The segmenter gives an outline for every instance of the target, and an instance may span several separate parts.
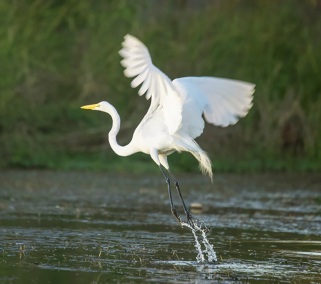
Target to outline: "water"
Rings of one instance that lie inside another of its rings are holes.
[[[196,248],[197,254],[196,259],[198,263],[213,263],[217,262],[217,258],[216,253],[214,250],[213,246],[208,239],[207,235],[208,231],[208,228],[202,224],[200,225],[193,221],[193,226],[185,222],[181,222],[181,226],[190,229],[194,237],[194,243],[195,241],[194,247]],[[200,237],[201,241],[199,239]]]
[[[188,228],[179,226],[175,219],[171,216],[166,186],[161,175],[152,177],[81,173],[43,172],[39,171],[9,171],[0,173],[0,283],[214,283],[321,283],[321,178],[316,175],[260,175],[253,176],[217,175],[212,185],[202,176],[181,176],[181,189],[187,203],[200,202],[202,209],[194,213],[194,217],[210,229],[207,238],[214,247],[218,261],[214,263],[198,263],[194,237]],[[175,202],[183,217],[178,197]]]

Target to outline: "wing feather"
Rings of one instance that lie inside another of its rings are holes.
[[[182,104],[180,96],[176,91],[171,81],[163,72],[153,65],[149,52],[146,46],[136,38],[130,35],[126,35],[122,44],[123,48],[118,52],[123,58],[120,63],[124,68],[125,77],[134,78],[131,83],[131,87],[135,88],[141,85],[138,94],[141,96],[145,94],[146,99],[151,99],[151,105],[148,111],[147,115],[155,111],[156,108],[163,108],[164,119],[170,133],[173,134],[180,127],[182,119]]]
[[[189,133],[195,138],[203,132],[204,122],[201,117],[203,113],[206,121],[212,124],[224,127],[235,124],[239,119],[240,117],[244,117],[252,106],[252,102],[255,85],[245,82],[228,79],[209,77],[185,77],[173,80],[173,85],[178,89],[180,94],[183,94],[184,100],[182,119],[182,125],[185,125],[185,131],[187,131],[187,124],[190,123],[190,128]],[[193,117],[193,121],[191,121],[191,117]],[[192,109],[191,105],[195,106]]]
[[[153,113],[157,108],[162,109],[164,116],[164,121],[168,129],[170,134],[180,132],[193,138],[197,137],[203,132],[204,126],[203,114],[207,122],[223,127],[234,124],[242,117],[246,115],[251,107],[255,85],[245,82],[227,79],[211,77],[189,77],[179,78],[172,81],[160,70],[153,64],[148,50],[146,46],[136,38],[130,35],[126,35],[122,44],[123,48],[118,52],[123,58],[120,63],[125,68],[124,73],[126,77],[134,78],[131,83],[131,87],[135,88],[141,86],[137,93],[141,96],[145,94],[146,99],[151,99],[151,105],[145,117]]]
[[[145,70],[142,71],[136,78],[132,80],[131,85],[132,88],[136,88],[137,87],[145,81],[147,77],[148,70],[146,67]]]
[[[138,92],[140,96],[141,96],[146,93],[150,85],[151,77],[149,73],[148,72],[147,70],[146,78],[143,82],[141,86],[141,87]]]

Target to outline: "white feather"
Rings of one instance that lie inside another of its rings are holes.
[[[204,114],[206,121],[212,124],[224,127],[234,124],[239,120],[239,117],[244,117],[252,106],[252,102],[255,85],[245,82],[228,79],[212,77],[186,77],[175,79],[173,82],[174,86],[180,90],[180,94],[184,93],[184,96],[193,97],[193,99],[198,108],[192,112],[197,116],[201,110]],[[190,111],[187,111],[187,115],[183,115],[183,120],[182,123],[184,125],[186,120],[189,120]],[[183,107],[183,114],[184,114],[184,105]]]
[[[160,70],[153,64],[147,47],[136,38],[130,35],[126,35],[122,44],[123,48],[118,53],[124,58],[121,62],[125,69],[124,75],[133,79],[130,85],[134,88],[140,86],[139,95],[145,94],[146,99],[151,99],[151,104],[147,113],[135,131],[131,145],[137,144],[137,148],[146,153],[150,153],[155,162],[160,163],[157,157],[157,152],[160,156],[177,151],[187,151],[192,153],[199,162],[202,170],[212,176],[211,163],[207,155],[193,139],[203,134],[204,124],[203,113],[206,121],[212,124],[225,127],[236,123],[240,117],[245,116],[251,107],[255,85],[240,81],[211,77],[189,77],[179,78],[172,81]]]
[[[147,114],[147,115],[155,111],[159,107],[163,107],[164,111],[164,118],[170,133],[173,135],[178,128],[181,122],[182,109],[182,104],[180,101],[180,97],[175,90],[171,81],[163,72],[153,65],[150,55],[146,46],[136,38],[130,35],[126,35],[122,44],[123,48],[118,52],[124,59],[120,62],[125,68],[124,73],[126,77],[137,77],[132,80],[131,85],[134,88],[142,84],[138,93],[141,95],[146,94],[146,99],[152,99],[151,106]]]

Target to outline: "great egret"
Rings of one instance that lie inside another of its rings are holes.
[[[178,182],[172,174],[166,157],[175,151],[180,152],[185,151],[191,153],[199,162],[201,170],[212,179],[212,173],[211,162],[207,154],[199,146],[194,139],[202,134],[205,124],[202,114],[208,123],[224,127],[234,124],[238,121],[239,117],[245,117],[252,105],[252,101],[255,85],[245,82],[227,79],[211,77],[189,77],[179,78],[172,81],[160,70],[153,64],[147,47],[134,36],[126,35],[122,44],[123,48],[118,52],[124,59],[120,62],[125,68],[124,73],[126,77],[134,78],[131,83],[131,87],[135,88],[141,84],[138,95],[146,94],[146,99],[151,99],[151,104],[146,114],[134,132],[131,142],[125,146],[118,145],[116,137],[120,128],[120,118],[116,109],[109,103],[105,101],[95,104],[82,106],[81,109],[97,110],[108,113],[111,117],[113,124],[108,136],[110,145],[113,150],[117,155],[126,156],[139,152],[149,154],[153,160],[160,168],[166,180],[172,213],[181,224],[181,219],[173,204],[171,189],[171,181],[173,181],[178,192],[189,224],[194,228],[194,222],[183,199]]]

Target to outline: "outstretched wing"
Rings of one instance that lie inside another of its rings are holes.
[[[130,84],[134,88],[141,86],[138,92],[141,95],[146,94],[146,98],[151,100],[151,104],[146,117],[154,112],[158,108],[162,109],[164,116],[164,121],[170,133],[180,132],[195,138],[199,136],[203,131],[204,126],[203,113],[207,122],[224,127],[236,123],[240,117],[244,117],[248,112],[252,105],[253,94],[255,85],[245,82],[227,79],[211,77],[189,77],[179,78],[172,81],[160,70],[153,64],[148,50],[146,46],[136,38],[130,35],[126,35],[122,44],[123,48],[119,52],[124,59],[120,62],[125,68],[124,73],[126,77],[135,77]]]
[[[211,77],[185,77],[173,80],[173,84],[182,97],[184,101],[182,113],[182,130],[185,131],[194,138],[198,137],[203,132],[204,122],[201,115],[204,114],[206,121],[212,124],[224,127],[235,124],[240,118],[245,116],[251,107],[255,85],[245,82],[227,79]]]
[[[124,72],[125,76],[130,78],[135,77],[131,83],[131,87],[135,88],[141,85],[138,94],[141,96],[146,93],[146,99],[151,99],[151,105],[147,114],[153,113],[157,107],[163,107],[164,119],[170,133],[173,134],[178,129],[182,119],[182,105],[180,96],[177,93],[171,81],[163,72],[153,65],[148,49],[143,43],[136,38],[130,35],[126,35],[122,44],[123,48],[118,52],[124,59],[120,62],[125,69]]]

